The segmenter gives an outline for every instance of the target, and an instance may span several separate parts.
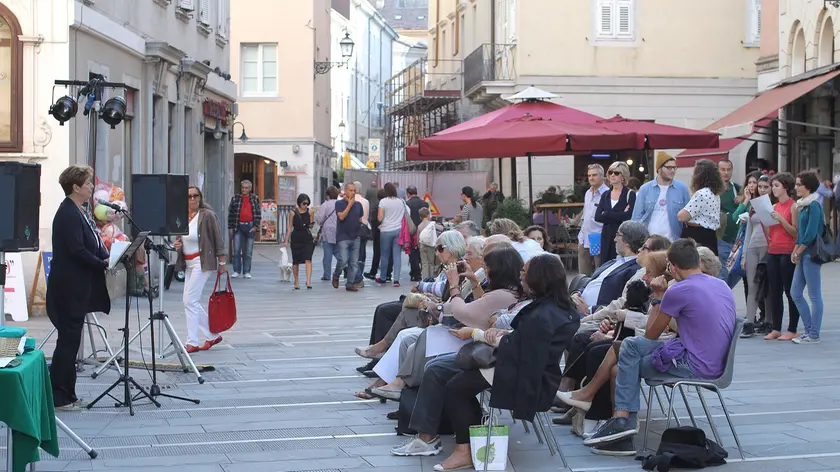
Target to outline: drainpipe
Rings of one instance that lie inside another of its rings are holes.
[[[145,61],[146,68],[145,77],[146,86],[141,91],[143,107],[143,117],[141,129],[143,129],[142,135],[144,136],[145,150],[141,152],[141,156],[147,156],[143,167],[142,172],[150,173],[154,173],[154,79],[156,76],[156,66],[162,60],[159,58],[150,58]]]

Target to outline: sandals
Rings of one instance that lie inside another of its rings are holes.
[[[370,400],[378,398],[371,394],[371,390],[370,388],[366,388],[365,390],[357,392],[353,395],[356,397],[365,400]]]

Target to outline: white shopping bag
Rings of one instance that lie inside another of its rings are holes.
[[[484,470],[485,461],[487,464],[487,470],[502,471],[506,470],[509,439],[509,426],[494,426],[492,430],[489,445],[487,440],[488,426],[470,426],[470,444],[473,464],[475,470]]]

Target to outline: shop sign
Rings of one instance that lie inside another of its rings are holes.
[[[205,98],[203,105],[203,112],[206,117],[215,118],[224,122],[225,122],[232,112],[232,104],[224,101],[218,101],[207,98]]]

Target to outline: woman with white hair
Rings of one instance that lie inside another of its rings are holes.
[[[542,246],[535,241],[525,236],[521,228],[512,220],[505,218],[498,218],[491,221],[489,225],[489,230],[492,237],[496,235],[503,235],[508,237],[513,247],[519,252],[524,264],[533,257],[544,252]]]
[[[637,195],[626,186],[630,176],[630,171],[627,164],[621,161],[612,163],[607,172],[611,191],[603,193],[597,206],[594,218],[596,222],[602,223],[600,259],[602,263],[616,258],[615,238],[619,227],[622,223],[631,219]]]

